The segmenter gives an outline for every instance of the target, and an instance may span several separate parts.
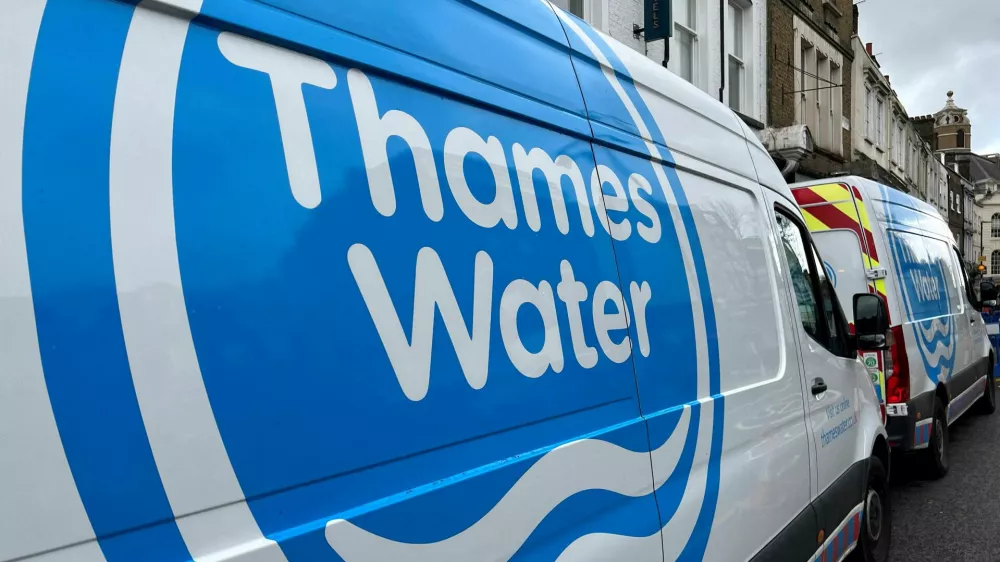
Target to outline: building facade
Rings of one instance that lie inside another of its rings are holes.
[[[768,2],[757,0],[672,0],[673,37],[646,43],[642,33],[635,30],[644,26],[644,0],[551,0],[557,5],[589,22],[592,26],[655,61],[731,107],[753,128],[760,130],[767,121],[767,59],[765,55],[767,10]]]
[[[968,258],[972,254],[966,250],[966,212],[967,208],[966,193],[966,185],[971,192],[971,183],[959,174],[955,164],[950,168],[944,164],[944,153],[938,153],[937,163],[944,169],[948,207],[942,214],[948,221],[949,226],[958,246],[962,251],[964,256]],[[974,210],[969,206],[968,210],[971,214]]]
[[[866,177],[919,198],[935,206],[947,220],[968,263],[997,249],[997,270],[1000,275],[1000,195],[992,197],[1000,187],[1000,154],[981,157],[971,153],[971,124],[966,110],[957,106],[950,91],[944,109],[934,114],[911,119],[871,49],[858,35],[858,10],[850,0],[671,0],[672,38],[646,43],[642,32],[645,0],[549,0],[663,66],[734,109],[756,131],[789,182],[849,173]],[[981,236],[983,221],[987,222],[986,237]],[[989,229],[995,218],[997,236]]]
[[[873,43],[864,43],[856,34],[851,42],[855,56],[853,68],[854,80],[852,119],[855,125],[852,129],[853,152],[850,167],[851,172],[915,196],[935,206],[944,218],[948,218],[954,213],[960,213],[955,219],[960,226],[957,231],[963,232],[961,213],[953,209],[949,181],[949,171],[944,159],[936,156],[930,141],[933,137],[934,119],[931,115],[911,120],[891,84],[889,76],[884,74],[877,59],[872,53]],[[965,242],[960,233],[955,239],[960,246]]]
[[[967,179],[959,175],[963,189],[963,194],[964,206],[962,211],[964,223],[964,240],[961,247],[963,257],[970,272],[973,266],[977,261],[978,254],[975,247],[975,238],[980,230],[981,222],[981,206],[977,205],[975,201],[973,184]]]
[[[905,151],[899,147],[905,138],[901,133],[906,130],[901,128],[897,134],[897,116],[906,114],[902,104],[891,87],[888,76],[883,75],[880,66],[871,51],[872,43],[864,44],[856,34],[851,41],[854,55],[851,119],[854,125],[851,130],[853,152],[850,172],[909,193],[915,190],[905,171]]]
[[[921,116],[911,119],[914,127],[925,141],[935,148],[936,160],[943,164],[948,174],[948,184],[947,215],[950,227],[968,264],[984,261],[990,274],[1000,274],[1000,196],[994,197],[1000,187],[1000,155],[979,156],[971,151],[972,125],[967,110],[960,107],[954,102],[954,92],[948,91],[944,107],[932,115]]]
[[[992,275],[1000,275],[1000,197],[995,192],[977,196],[982,215],[980,219],[981,223],[980,238],[978,245],[980,249],[980,255],[985,258],[988,273]]]
[[[767,10],[767,68],[768,128],[762,135],[762,139],[773,155],[777,155],[778,145],[785,144],[791,139],[806,138],[796,166],[785,166],[787,180],[798,180],[828,177],[848,170],[852,152],[851,119],[852,97],[852,65],[854,57],[851,44],[856,24],[856,14],[850,0],[770,0]]]

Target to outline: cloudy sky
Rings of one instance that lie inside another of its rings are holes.
[[[934,113],[944,106],[947,90],[954,90],[957,105],[968,110],[972,126],[972,149],[980,154],[1000,152],[1000,28],[1000,0],[865,0],[858,5],[860,12],[859,33],[863,42],[871,42],[884,74],[890,75],[891,83],[911,116]]]

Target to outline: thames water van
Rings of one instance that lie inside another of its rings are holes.
[[[854,338],[794,199],[766,152],[733,112],[653,62],[543,1],[326,2],[299,0],[18,0],[4,5],[0,34],[0,560],[196,562],[591,560],[886,560],[889,545],[888,446],[876,395],[854,347],[885,339],[884,303],[866,291],[843,302],[860,321]]]
[[[948,472],[948,426],[974,406],[982,413],[992,414],[996,409],[994,381],[991,376],[996,361],[973,288],[948,225],[934,207],[907,194],[860,177],[844,177],[790,186],[809,228],[826,261],[824,266],[841,299],[865,290],[887,301],[892,333],[886,350],[861,353],[885,402],[890,445],[902,451],[919,453],[931,475],[939,478]]]

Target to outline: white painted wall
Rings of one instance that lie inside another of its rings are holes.
[[[661,64],[664,57],[664,40],[648,43],[633,37],[633,24],[643,27],[644,23],[644,0],[585,0],[584,16],[593,26],[610,35],[617,40]],[[698,54],[695,85],[717,100],[724,69],[721,65],[720,18],[728,18],[728,0],[723,3],[723,12],[720,16],[720,4],[718,0],[694,0],[697,7],[696,25],[699,38],[696,50]],[[748,74],[747,87],[750,93],[749,110],[742,113],[763,123],[767,122],[766,63],[766,2],[758,0],[745,5],[750,12],[751,24],[746,31],[751,34],[749,40],[750,50],[744,56]],[[668,64],[668,70],[677,72],[676,45],[671,43],[672,60]],[[724,93],[724,100],[728,100],[728,88]]]
[[[856,35],[852,41],[854,55],[852,93],[852,145],[855,151],[862,153],[899,177],[911,189],[911,194],[918,197],[935,206],[947,220],[949,206],[947,184],[947,173],[937,155],[932,152],[910,121],[901,103],[880,69],[866,51],[863,41]],[[867,124],[867,91],[870,87],[873,91],[872,106],[873,114],[877,109],[876,99],[881,96],[884,101],[882,115],[884,126],[882,138],[870,138]],[[897,124],[902,124],[902,136],[898,135]]]
[[[881,71],[867,53],[864,45],[860,38],[855,36],[852,41],[854,60],[852,68],[852,124],[852,147],[876,162],[886,170],[891,170],[890,158],[893,148],[893,143],[904,139],[895,138],[897,121],[893,119],[893,102],[891,94],[885,94],[892,91],[889,84],[882,76]],[[869,88],[879,93],[885,101],[883,108],[883,118],[888,133],[885,138],[880,140],[869,137],[867,94]],[[910,126],[908,119],[904,127],[904,135]],[[873,80],[872,73],[879,78]]]
[[[979,215],[980,227],[982,230],[982,241],[983,251],[982,255],[986,257],[986,264],[988,268],[987,273],[993,275],[1000,274],[1000,270],[994,271],[992,264],[992,255],[994,251],[1000,251],[1000,238],[996,238],[992,236],[991,219],[994,214],[1000,213],[1000,197],[994,196],[982,201],[982,205],[979,209],[980,217]],[[977,246],[980,244],[978,239],[975,241]],[[987,221],[984,225],[982,221]]]

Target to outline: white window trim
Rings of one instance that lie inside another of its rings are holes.
[[[583,14],[574,14],[585,20],[593,27],[607,34],[610,34],[609,0],[582,0],[583,10]],[[563,1],[565,1],[566,7],[562,9],[570,13],[570,5],[572,0],[562,0],[555,5],[561,6]]]
[[[874,107],[875,113],[875,147],[882,150],[885,144],[885,116],[886,100],[880,96],[876,91],[875,98],[875,103]],[[879,108],[881,105],[881,111]]]
[[[594,27],[607,34],[610,34],[609,0],[584,0],[584,19]]]
[[[722,17],[729,19],[729,6],[731,5],[742,13],[742,57],[737,57],[733,53],[732,37],[726,37],[726,66],[721,70],[725,73],[726,79],[724,91],[724,98],[729,105],[730,89],[732,82],[729,75],[729,60],[733,59],[739,63],[743,70],[741,80],[740,107],[737,111],[745,115],[752,115],[755,111],[755,69],[753,64],[755,55],[754,51],[756,28],[756,14],[753,4],[746,0],[728,0],[725,13]],[[729,30],[731,26],[727,22],[723,29]]]
[[[794,34],[793,57],[795,68],[809,70],[809,66],[803,64],[802,57],[802,42],[808,43],[812,47],[811,56],[817,57],[821,54],[828,58],[830,63],[834,64],[841,69],[841,84],[843,84],[844,64],[842,54],[832,46],[824,36],[814,30],[796,15],[793,15],[793,30]],[[812,131],[818,147],[839,155],[843,154],[843,128],[841,124],[844,116],[843,93],[842,87],[836,89],[838,93],[834,98],[832,113],[829,120],[830,131]],[[814,108],[818,99],[817,95],[818,91],[812,91],[795,97],[795,123],[803,124],[803,104],[810,103]],[[795,82],[797,88],[800,84],[801,76]],[[808,78],[806,84],[811,83]]]
[[[865,86],[865,122],[864,137],[867,142],[874,144],[873,138],[874,124],[874,104],[875,96],[873,88],[867,84]]]
[[[668,70],[680,76],[679,57],[673,54],[681,52],[676,38],[678,29],[682,32],[692,36],[692,72],[691,83],[703,91],[707,91],[707,73],[704,67],[706,57],[707,41],[703,41],[706,37],[707,8],[704,2],[694,1],[693,13],[695,28],[672,20],[670,24],[674,26],[674,34],[669,38],[671,56],[668,65]]]

